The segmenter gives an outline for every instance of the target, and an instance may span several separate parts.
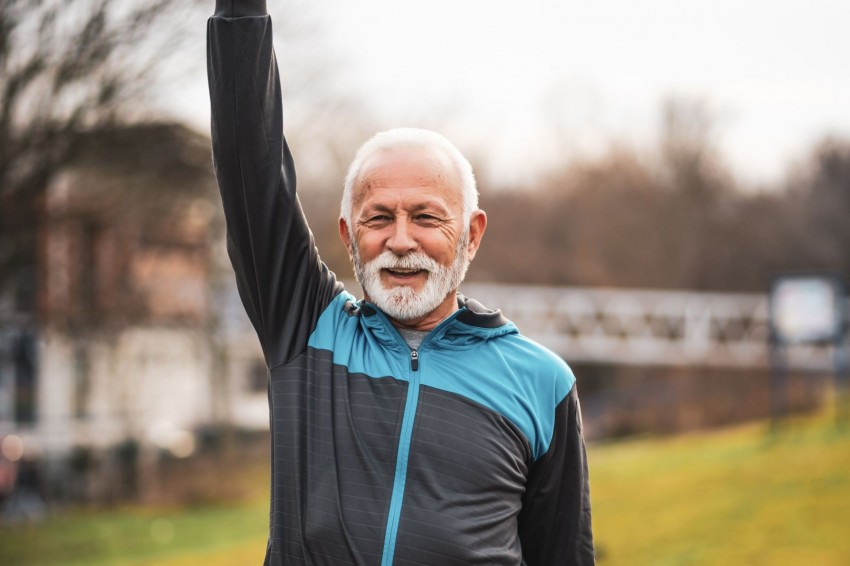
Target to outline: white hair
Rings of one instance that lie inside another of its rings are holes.
[[[471,165],[455,145],[442,135],[429,130],[414,128],[396,128],[377,133],[360,147],[350,165],[346,176],[341,204],[341,215],[351,230],[355,184],[364,166],[371,157],[381,152],[396,149],[420,149],[433,151],[445,155],[455,168],[461,180],[461,187],[463,199],[463,218],[464,226],[468,226],[473,211],[478,210],[478,193]]]

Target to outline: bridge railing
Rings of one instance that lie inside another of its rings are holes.
[[[713,293],[677,291],[528,286],[471,283],[462,285],[461,291],[488,306],[501,309],[504,314],[518,325],[523,333],[550,348],[571,362],[594,362],[633,365],[753,367],[767,367],[770,362],[768,311],[768,296],[759,294]],[[810,370],[830,370],[833,365],[834,349],[826,344],[788,347],[786,361],[790,368]]]

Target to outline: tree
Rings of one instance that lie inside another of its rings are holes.
[[[186,19],[179,16],[194,7],[194,2],[171,2],[167,0],[116,2],[105,0],[0,0],[0,183],[0,306],[5,301],[12,310],[33,313],[36,309],[38,238],[46,191],[54,175],[73,158],[81,138],[95,131],[108,131],[141,116],[141,102],[154,86],[153,73],[161,63],[178,52],[184,35],[179,27]]]
[[[850,211],[850,141],[833,138],[822,140],[814,149],[807,168],[802,177],[794,181],[803,192],[806,203],[805,218],[810,239],[808,253],[812,258],[812,268],[829,270],[842,275],[846,282],[850,282]]]

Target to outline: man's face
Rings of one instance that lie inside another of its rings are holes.
[[[415,322],[424,318],[436,318],[438,322],[456,308],[454,294],[478,245],[486,221],[481,211],[475,211],[469,227],[463,224],[463,200],[460,178],[448,159],[437,152],[411,149],[382,151],[368,160],[355,184],[351,227],[340,220],[340,235],[348,247],[367,300],[374,302],[394,319]]]

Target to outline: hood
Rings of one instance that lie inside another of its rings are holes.
[[[422,343],[433,347],[459,349],[471,347],[478,343],[504,335],[518,333],[517,327],[498,310],[489,309],[476,300],[458,294],[458,310],[432,330]],[[406,351],[408,347],[386,315],[373,304],[361,300],[357,305],[362,322],[383,345],[390,349]]]

